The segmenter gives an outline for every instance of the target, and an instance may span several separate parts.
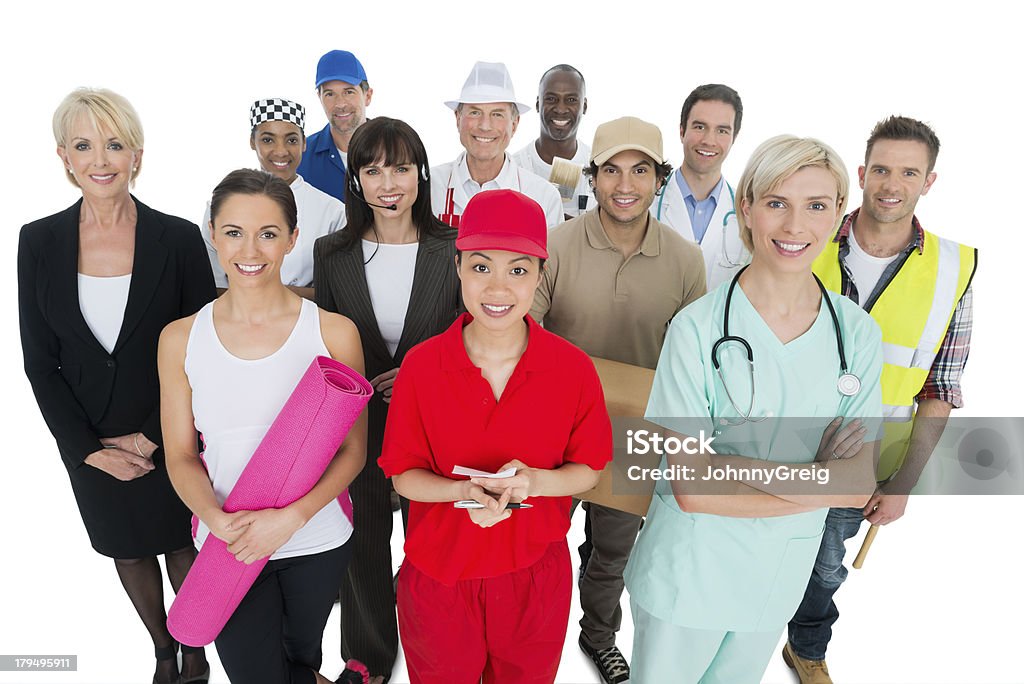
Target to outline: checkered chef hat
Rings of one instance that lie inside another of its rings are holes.
[[[280,98],[258,99],[250,108],[251,129],[266,121],[279,120],[293,123],[303,130],[304,126],[305,111],[303,106],[295,102]]]

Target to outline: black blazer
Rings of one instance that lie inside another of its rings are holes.
[[[77,469],[89,454],[103,448],[98,438],[140,431],[157,444],[162,445],[156,356],[160,332],[171,321],[193,314],[217,295],[204,242],[196,225],[149,208],[133,197],[138,211],[131,282],[122,326],[113,351],[109,354],[94,337],[81,312],[77,284],[81,201],[61,212],[22,227],[18,253],[19,316],[25,369],[45,420],[68,467]]]
[[[456,318],[461,308],[461,291],[455,263],[455,231],[441,237],[424,236],[418,247],[410,299],[398,348],[393,358],[380,332],[370,298],[365,272],[361,242],[357,240],[348,250],[337,247],[343,236],[341,231],[317,239],[314,248],[314,278],[315,302],[323,309],[345,315],[355,323],[360,334],[367,378],[371,379],[388,370],[399,367],[406,353],[415,345],[446,330]],[[368,454],[373,460],[380,454],[388,404],[376,393],[369,404]]]

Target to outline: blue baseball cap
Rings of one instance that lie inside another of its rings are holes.
[[[341,50],[332,50],[321,57],[317,66],[315,87],[319,88],[323,83],[336,80],[356,85],[368,80],[364,69],[362,65],[352,52]]]

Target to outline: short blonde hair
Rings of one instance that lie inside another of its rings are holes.
[[[775,190],[793,174],[804,168],[813,167],[823,168],[832,174],[837,184],[837,206],[839,210],[833,232],[838,228],[846,209],[849,191],[849,178],[843,162],[837,153],[828,145],[814,138],[801,138],[790,135],[779,135],[764,142],[754,151],[739,181],[737,188],[736,216],[739,226],[739,237],[749,252],[753,252],[752,232],[745,219],[740,203],[745,199],[750,207],[759,198]]]
[[[126,98],[107,89],[81,87],[74,90],[65,97],[54,112],[52,123],[54,137],[57,145],[66,148],[72,127],[80,116],[86,116],[97,129],[106,128],[123,141],[128,148],[134,151],[142,150],[144,143],[143,129],[137,112]],[[141,158],[132,173],[132,183],[141,171]],[[80,187],[70,171],[64,169],[69,181],[76,187]]]

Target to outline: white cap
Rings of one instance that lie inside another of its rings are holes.
[[[461,104],[473,104],[509,102],[515,106],[520,114],[532,111],[532,107],[516,100],[511,78],[506,67],[503,63],[477,62],[474,66],[469,76],[464,84],[459,99],[448,101],[444,104],[454,111]]]

